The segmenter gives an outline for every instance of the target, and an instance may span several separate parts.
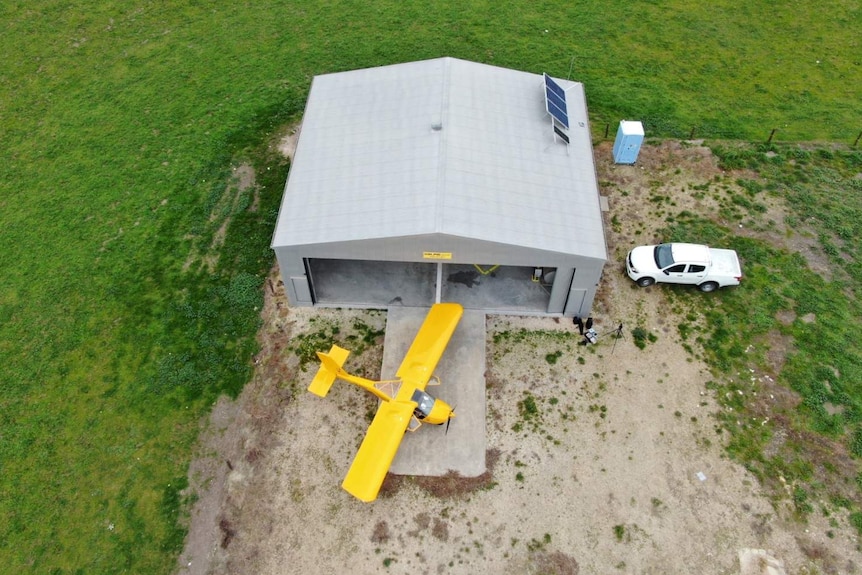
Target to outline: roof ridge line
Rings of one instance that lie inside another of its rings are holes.
[[[439,135],[437,178],[435,205],[435,215],[434,232],[441,233],[443,228],[443,204],[445,188],[445,181],[447,146],[447,137],[446,132],[450,100],[451,72],[452,57],[443,57],[443,68],[441,83],[441,105],[439,121],[432,125],[432,130],[437,131]]]

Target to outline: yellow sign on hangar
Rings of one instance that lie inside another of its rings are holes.
[[[452,260],[452,252],[429,252],[425,251],[427,252],[423,252],[423,259],[444,260]]]

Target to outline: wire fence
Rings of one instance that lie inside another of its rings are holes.
[[[647,136],[663,137],[686,140],[702,139],[731,140],[771,143],[780,141],[789,142],[799,142],[799,138],[791,138],[783,139],[781,128],[765,128],[760,138],[748,128],[744,131],[727,128],[708,123],[686,126],[680,125],[677,121],[664,118],[645,116],[637,119],[642,123]],[[619,120],[600,119],[594,123],[594,134],[604,140],[615,139]],[[862,140],[862,132],[846,132],[846,138],[842,137],[829,141],[833,143],[846,145],[852,148],[857,148]]]

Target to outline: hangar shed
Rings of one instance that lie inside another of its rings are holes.
[[[467,308],[493,313],[588,316],[607,255],[584,89],[580,83],[446,57],[437,59],[316,76],[313,80],[272,243],[291,305],[387,308],[391,306],[427,307],[436,301],[458,302]],[[548,84],[558,93],[564,113],[548,104]]]

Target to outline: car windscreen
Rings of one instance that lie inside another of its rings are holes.
[[[659,244],[654,251],[654,256],[656,264],[659,269],[663,269],[673,264],[674,262],[672,255],[672,246],[669,244]]]

